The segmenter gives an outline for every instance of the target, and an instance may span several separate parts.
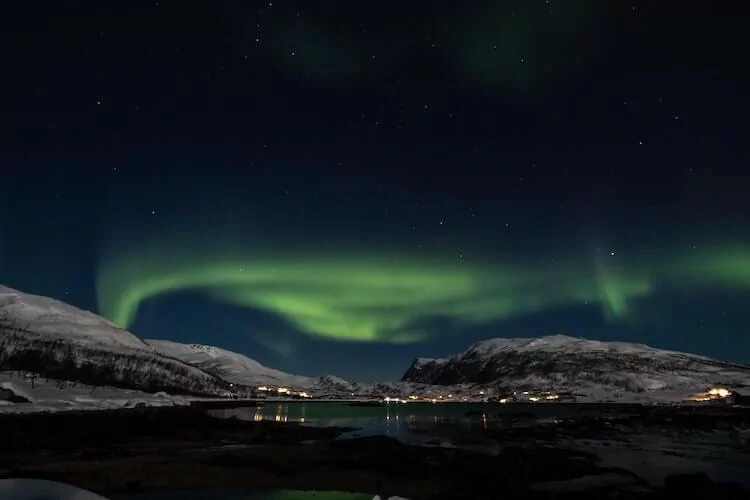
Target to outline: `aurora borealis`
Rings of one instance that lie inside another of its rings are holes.
[[[398,377],[414,356],[448,356],[481,339],[564,333],[597,339],[632,341],[746,362],[750,360],[746,305],[750,299],[750,203],[746,192],[748,84],[739,19],[715,7],[646,2],[483,1],[466,6],[327,2],[220,2],[200,6],[162,1],[106,10],[81,2],[82,16],[59,4],[46,11],[50,23],[29,22],[3,34],[9,47],[7,94],[14,97],[4,107],[0,226],[0,284],[47,295],[102,314],[142,337],[211,344],[241,352],[269,366],[306,375],[334,374],[357,380]]]
[[[320,256],[306,252],[246,257],[228,255],[220,249],[242,247],[223,241],[213,249],[199,243],[166,246],[144,259],[134,255],[104,260],[98,283],[100,309],[105,316],[126,327],[131,325],[142,302],[159,295],[188,290],[199,290],[211,299],[271,312],[294,324],[302,334],[325,339],[354,342],[412,343],[431,340],[431,331],[420,324],[432,318],[446,318],[458,331],[463,326],[486,324],[573,305],[597,304],[605,321],[626,321],[633,315],[629,303],[654,295],[662,288],[679,286],[695,288],[716,286],[750,290],[750,254],[747,250],[726,248],[708,252],[691,252],[687,255],[674,255],[662,262],[652,262],[651,269],[627,268],[612,250],[604,259],[587,266],[571,260],[547,269],[530,266],[503,267],[494,263],[479,267],[456,259],[444,261],[360,254]]]
[[[207,251],[202,255],[183,257],[174,251],[164,251],[164,255],[141,263],[136,255],[130,262],[115,260],[105,265],[100,275],[99,290],[102,313],[124,326],[130,326],[142,301],[160,294],[192,289],[202,290],[213,299],[274,312],[297,326],[305,334],[329,339],[359,342],[414,342],[430,339],[430,333],[418,327],[419,320],[442,316],[458,324],[480,324],[567,305],[588,302],[601,304],[605,316],[614,319],[627,317],[629,299],[646,295],[652,286],[646,277],[630,277],[611,271],[599,273],[572,268],[564,271],[511,268],[490,265],[483,268],[457,262],[429,262],[407,258],[395,260],[363,255],[359,256],[333,255],[322,258],[299,255],[270,257],[225,258],[219,253]]]

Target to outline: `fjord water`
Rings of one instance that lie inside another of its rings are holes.
[[[383,435],[395,438],[408,443],[421,443],[431,439],[430,433],[424,431],[433,425],[448,424],[467,430],[480,430],[487,427],[488,422],[522,417],[529,424],[543,423],[574,416],[601,415],[604,410],[603,405],[579,405],[548,403],[538,404],[460,403],[434,403],[425,402],[395,403],[378,406],[357,406],[349,403],[327,402],[267,402],[261,406],[208,410],[215,417],[259,421],[294,422],[323,427],[349,427],[358,429],[343,436],[352,437]]]
[[[549,426],[565,420],[589,417],[624,417],[638,414],[639,405],[617,404],[555,403],[421,403],[391,404],[379,406],[353,406],[348,403],[314,402],[268,402],[258,407],[244,407],[209,411],[213,416],[258,421],[298,422],[306,425],[348,427],[357,429],[342,435],[341,439],[382,435],[395,438],[407,444],[461,447],[492,453],[501,443],[491,444],[483,441],[482,435],[485,431],[513,426]],[[715,480],[750,485],[750,476],[745,454],[737,452],[732,444],[732,437],[721,434],[698,434],[694,436],[684,436],[680,439],[655,431],[634,431],[630,434],[620,435],[620,442],[594,434],[586,439],[567,439],[563,435],[557,445],[593,453],[600,459],[602,466],[616,467],[631,471],[653,485],[660,485],[668,474],[691,473],[704,473]]]

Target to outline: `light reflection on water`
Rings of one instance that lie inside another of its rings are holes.
[[[360,407],[339,403],[311,402],[267,402],[263,407],[210,410],[211,414],[222,417],[233,417],[249,420],[276,420],[288,422],[302,422],[307,425],[349,427],[358,429],[342,435],[341,439],[380,435],[392,437],[409,444],[434,445],[448,447],[462,447],[494,454],[503,443],[488,443],[482,441],[482,434],[489,430],[510,426],[554,425],[571,418],[613,416],[636,415],[634,408],[600,405],[552,403],[529,404],[469,403],[410,403],[371,407]],[[750,468],[747,456],[733,452],[717,458],[717,450],[734,449],[730,439],[720,434],[706,436],[708,443],[702,443],[698,437],[682,436],[679,440],[656,429],[650,432],[634,430],[632,434],[622,434],[614,441],[604,436],[593,435],[590,439],[561,440],[558,444],[594,454],[609,466],[630,470],[658,485],[665,474],[703,472],[713,479],[750,484]]]
[[[502,405],[498,403],[449,403],[443,404],[421,403],[397,403],[379,406],[355,406],[345,403],[305,402],[266,402],[263,406],[208,410],[211,415],[223,418],[234,418],[255,421],[295,422],[313,426],[330,427],[349,427],[358,429],[341,437],[356,437],[378,435],[393,437],[405,442],[422,443],[431,439],[426,430],[445,424],[468,432],[486,432],[491,425],[512,420],[525,422],[529,425],[554,421],[562,416],[575,414],[580,416],[583,406],[577,406],[548,404],[538,405]]]

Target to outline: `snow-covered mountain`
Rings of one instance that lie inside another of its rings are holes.
[[[198,367],[231,383],[249,386],[282,386],[300,388],[309,388],[314,386],[318,379],[294,375],[267,367],[244,355],[216,347],[197,344],[185,344],[161,340],[146,340],[147,344],[159,352]]]
[[[75,342],[76,344],[109,349],[130,349],[151,350],[142,340],[108,320],[96,314],[76,308],[65,303],[46,297],[28,294],[0,285],[0,324],[6,325],[21,329],[30,330],[37,334],[55,338],[63,338]]]
[[[229,385],[215,376],[181,361],[163,355],[134,335],[102,317],[50,298],[28,294],[0,285],[0,371],[23,371],[63,380],[71,380],[94,385],[111,385],[144,390],[205,394],[222,394]]]
[[[666,392],[685,393],[700,391],[715,385],[726,385],[735,388],[750,387],[750,367],[686,353],[663,350],[640,344],[617,342],[602,342],[560,335],[546,337],[510,339],[501,338],[478,342],[462,353],[449,358],[437,359],[417,358],[401,379],[405,382],[444,385],[477,384],[504,390],[547,390],[570,391],[592,396],[597,394]]]

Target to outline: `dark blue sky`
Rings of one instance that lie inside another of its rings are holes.
[[[506,1],[440,7],[431,2],[380,2],[369,7],[343,2],[191,2],[166,0],[107,7],[95,2],[56,2],[18,14],[0,35],[6,77],[2,81],[0,255],[0,283],[124,319],[138,336],[213,344],[242,352],[272,366],[308,375],[331,373],[354,379],[399,377],[414,356],[450,355],[483,338],[564,333],[598,339],[634,341],[750,362],[745,311],[750,292],[749,202],[746,195],[748,76],[744,61],[745,31],[732,5],[626,2]],[[137,308],[127,314],[127,298],[137,296]]]

